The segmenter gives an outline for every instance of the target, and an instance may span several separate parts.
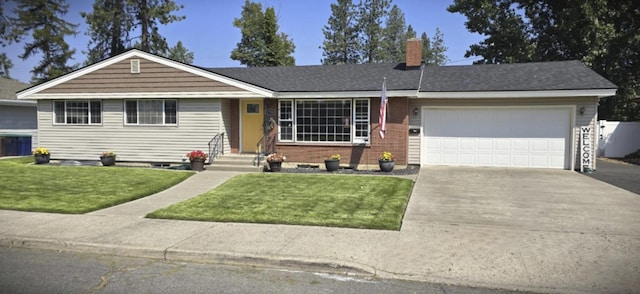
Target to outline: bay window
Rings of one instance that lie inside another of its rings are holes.
[[[296,99],[294,100],[279,100],[279,113],[278,117],[279,135],[279,142],[309,142],[332,143],[368,143],[370,118],[369,99]]]

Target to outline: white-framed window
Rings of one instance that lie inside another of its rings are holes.
[[[353,143],[369,143],[370,115],[370,99],[354,99],[353,118],[354,116],[353,129]]]
[[[279,140],[285,142],[293,142],[293,100],[279,100],[279,114],[278,119],[279,119],[278,123],[279,129],[278,136],[279,134]]]
[[[279,113],[278,117],[279,141],[284,142],[354,143],[365,143],[369,141],[370,106],[369,99],[294,99],[292,100],[279,100]]]
[[[177,100],[169,99],[140,99],[138,100],[125,100],[125,124],[130,125],[177,125]]]
[[[102,109],[100,100],[55,100],[53,103],[53,108],[54,124],[79,125],[93,125],[102,123]]]

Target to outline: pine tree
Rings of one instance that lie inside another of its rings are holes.
[[[359,63],[360,57],[358,49],[359,45],[358,41],[359,30],[357,26],[357,6],[353,4],[352,0],[338,0],[336,4],[331,4],[331,9],[332,13],[328,20],[328,23],[322,29],[325,39],[322,46],[320,47],[323,51],[323,56],[322,63],[326,65],[329,64],[352,64]]]
[[[168,58],[177,61],[188,64],[192,64],[194,60],[194,53],[189,51],[189,50],[184,47],[181,41],[178,41],[176,45],[168,50]]]
[[[134,18],[132,14],[128,13],[127,0],[96,0],[93,5],[93,12],[90,13],[82,12],[81,15],[89,26],[88,30],[85,34],[91,37],[86,53],[87,57],[85,65],[92,64],[125,51],[129,46],[130,41],[129,34],[133,27]]]
[[[393,5],[392,9],[390,10],[386,25],[383,31],[383,37],[381,41],[382,52],[381,57],[382,61],[387,62],[399,62],[405,59],[407,29],[404,14],[397,5]]]
[[[455,0],[447,9],[451,12],[462,14],[467,17],[466,27],[471,32],[486,36],[485,40],[470,46],[464,57],[477,56],[483,57],[474,63],[508,63],[538,61],[579,60],[601,75],[610,80],[619,87],[616,96],[599,99],[598,117],[602,119],[631,121],[640,119],[640,104],[631,102],[631,98],[637,97],[640,93],[640,57],[638,50],[640,42],[640,2],[636,0],[607,1],[603,0],[537,1],[497,0]]]
[[[5,46],[12,41],[10,36],[11,26],[9,18],[4,14],[4,3],[9,1],[1,0],[0,1],[0,45]]]
[[[12,60],[7,57],[6,53],[0,53],[0,77],[8,78],[12,78],[10,76],[10,72],[9,72],[13,65]]]
[[[442,65],[446,64],[449,60],[446,55],[447,48],[444,43],[444,36],[438,27],[436,27],[436,31],[430,43],[431,48],[431,52],[432,64],[437,65]]]
[[[184,5],[178,5],[172,0],[127,0],[135,19],[135,27],[140,29],[141,33],[139,41],[134,46],[144,51],[163,56],[165,57],[169,48],[166,39],[159,32],[159,24],[164,25],[185,19],[185,16],[177,16],[170,13],[182,9]]]
[[[434,54],[431,47],[431,42],[426,32],[423,32],[421,36],[422,48],[422,57],[426,65],[432,65],[434,64],[433,60],[434,60],[433,56]]]
[[[131,33],[140,30],[140,35],[134,38],[139,38],[133,45],[135,47],[145,51],[163,56],[167,56],[169,48],[166,39],[159,32],[159,25],[165,25],[177,21],[183,20],[185,16],[178,16],[171,14],[184,7],[171,0],[95,0],[92,13],[80,13],[89,26],[87,34],[91,39],[88,45],[86,64],[91,64],[116,55],[132,47]]]
[[[36,65],[32,71],[32,82],[36,83],[55,78],[72,70],[74,67],[66,64],[76,51],[70,49],[68,44],[64,41],[65,36],[76,35],[75,29],[77,25],[68,22],[63,19],[68,10],[68,5],[65,0],[16,0],[17,5],[14,11],[16,17],[9,20],[16,25],[11,29],[14,36],[22,36],[30,34],[32,39],[24,45],[24,51],[19,57],[24,60],[39,53],[43,55],[42,59],[38,65]]]
[[[417,34],[417,33],[410,24],[409,26],[408,24],[407,30],[405,34],[405,39],[407,40],[412,38],[416,38]],[[406,44],[405,42],[405,46],[406,48]]]
[[[231,53],[231,59],[240,61],[240,63],[251,67],[256,66],[287,66],[295,64],[295,60],[292,54],[295,50],[295,46],[285,33],[278,33],[279,29],[275,15],[275,11],[271,6],[263,12],[261,4],[252,2],[247,0],[242,8],[241,17],[234,19],[233,25],[241,30],[242,35],[241,40],[236,47]]]
[[[369,63],[375,63],[383,61],[384,59],[381,41],[383,37],[384,29],[382,25],[389,12],[390,0],[365,0],[359,4],[359,20],[358,25],[361,32],[361,43],[360,54],[364,62]]]

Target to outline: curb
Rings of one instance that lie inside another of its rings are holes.
[[[177,261],[203,263],[260,267],[284,269],[296,269],[354,276],[369,277],[375,277],[378,271],[373,267],[351,262],[294,257],[245,254],[234,252],[211,252],[176,250],[169,248],[153,248],[91,243],[33,238],[15,238],[0,236],[0,246],[12,248],[22,248],[83,253],[102,254],[131,257],[158,259],[170,261]]]

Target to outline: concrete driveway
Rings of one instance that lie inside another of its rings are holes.
[[[585,174],[585,175],[635,193],[640,195],[640,166],[632,164],[606,159],[597,159],[597,170],[594,172]]]
[[[414,191],[420,191],[413,194],[404,219],[403,229],[407,227],[435,224],[465,225],[539,231],[594,233],[623,234],[636,235],[640,222],[640,196],[572,171],[539,169],[452,167],[431,166],[422,169]]]

